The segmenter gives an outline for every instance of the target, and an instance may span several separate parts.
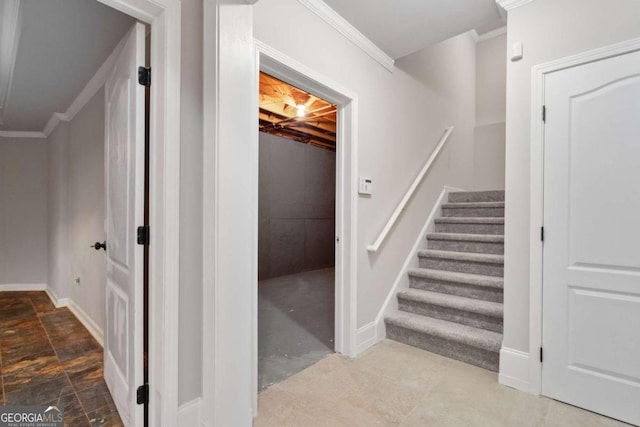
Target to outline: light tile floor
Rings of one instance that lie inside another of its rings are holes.
[[[387,426],[466,426],[517,426],[608,427],[627,425],[614,420],[542,397],[536,397],[498,384],[497,374],[387,339],[356,359],[350,359],[334,354],[261,393],[259,397],[259,415],[254,422],[254,426],[293,427],[337,426],[364,427]]]

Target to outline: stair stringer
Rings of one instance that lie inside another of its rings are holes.
[[[445,186],[435,203],[422,228],[412,248],[409,252],[389,292],[374,321],[375,329],[375,340],[369,341],[367,346],[358,347],[358,355],[362,352],[386,338],[386,328],[384,319],[388,315],[398,310],[397,292],[402,289],[409,288],[409,277],[408,272],[410,268],[418,267],[419,259],[417,255],[420,250],[427,248],[427,234],[435,230],[435,219],[442,215],[442,210],[441,206],[447,202],[449,193],[453,192],[466,191],[453,187]]]

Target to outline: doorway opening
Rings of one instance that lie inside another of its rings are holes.
[[[330,102],[261,71],[259,81],[259,163],[258,290],[258,387],[260,391],[291,376],[334,352],[335,322],[336,151],[337,107]]]
[[[148,402],[138,398],[137,387],[147,383],[148,319],[148,242],[143,227],[149,224],[149,90],[139,79],[139,69],[149,67],[151,34],[138,20],[98,1],[67,0],[56,2],[0,2],[1,23],[10,23],[13,31],[1,32],[12,49],[9,66],[3,67],[0,127],[0,146],[3,176],[0,183],[2,248],[0,272],[0,350],[2,354],[2,404],[55,406],[64,411],[65,423],[84,425],[142,425],[147,422]]]

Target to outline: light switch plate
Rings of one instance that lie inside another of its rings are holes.
[[[359,194],[364,195],[372,195],[373,188],[372,187],[372,182],[371,178],[364,177],[360,177],[359,180]]]
[[[515,61],[519,60],[523,58],[523,43],[521,42],[517,42],[513,44],[512,49],[511,61]]]

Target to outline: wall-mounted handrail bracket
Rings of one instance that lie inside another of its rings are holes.
[[[376,240],[366,248],[370,252],[377,252],[385,240],[401,214],[405,210],[406,206],[417,188],[424,178],[447,141],[454,128],[453,126],[449,126],[446,130],[443,136],[419,173],[416,177],[404,196],[387,222]]]

